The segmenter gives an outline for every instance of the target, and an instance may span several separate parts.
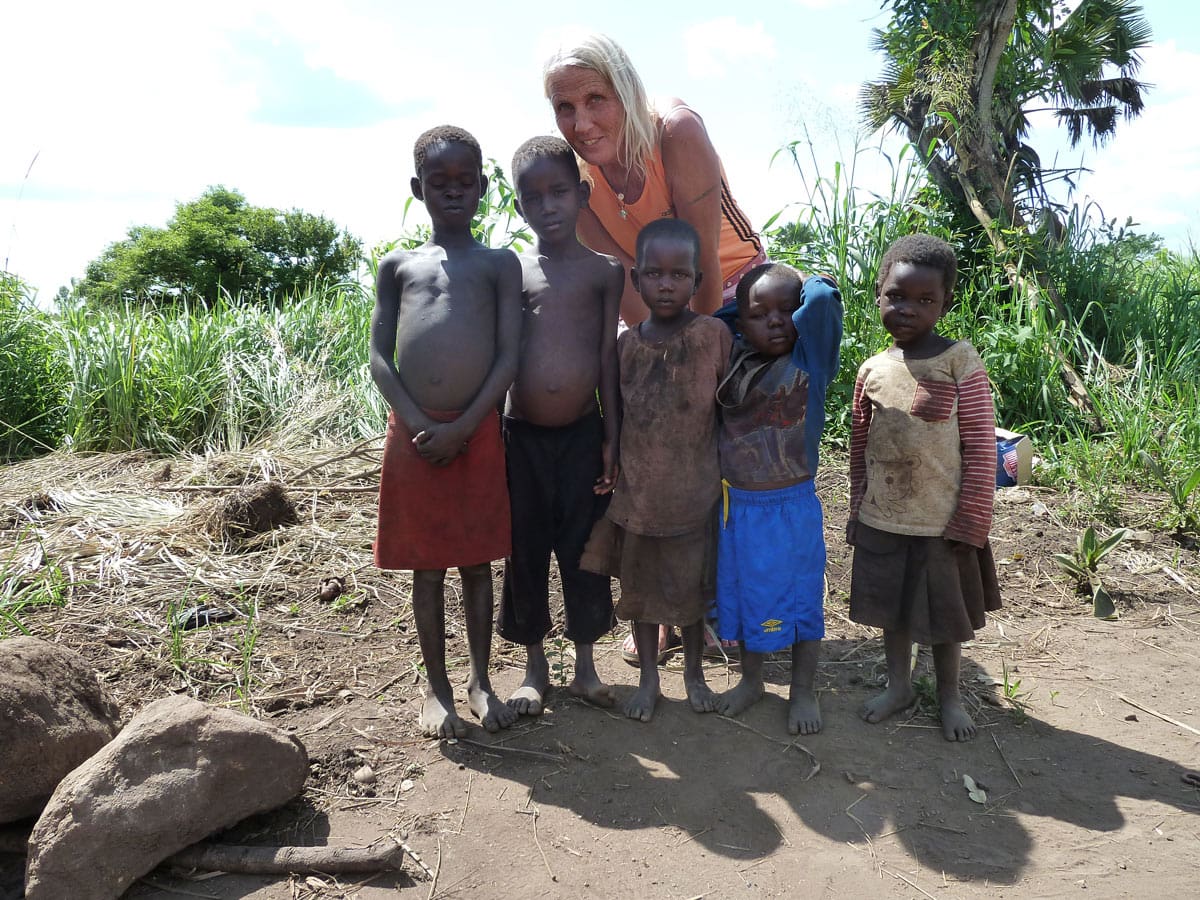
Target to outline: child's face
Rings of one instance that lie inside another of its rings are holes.
[[[800,290],[795,280],[767,274],[755,282],[750,290],[747,305],[739,312],[738,321],[742,337],[752,348],[760,353],[774,357],[790,353],[797,339],[797,334],[791,317],[799,306]]]
[[[557,240],[574,235],[578,215],[588,196],[588,186],[575,177],[568,167],[558,160],[550,158],[539,158],[522,169],[516,182],[517,204],[518,210],[541,240]]]
[[[462,143],[449,142],[434,145],[429,148],[420,175],[413,178],[411,184],[413,195],[425,203],[434,227],[469,227],[477,212],[482,193],[486,186],[486,180],[482,174],[477,157],[471,148]]]
[[[882,322],[893,338],[895,346],[901,348],[914,348],[934,333],[934,328],[947,309],[951,298],[946,291],[942,272],[936,268],[898,261],[892,266],[879,290],[877,297]]]
[[[636,266],[631,269],[631,279],[649,310],[651,318],[660,321],[674,320],[681,315],[699,286],[701,276],[696,266],[694,245],[689,240],[659,237],[648,241]]]

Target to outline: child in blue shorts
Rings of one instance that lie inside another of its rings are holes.
[[[736,717],[764,694],[762,670],[764,655],[792,647],[792,669],[788,728],[791,734],[811,734],[821,730],[821,716],[813,685],[824,627],[823,610],[825,554],[821,506],[814,489],[827,386],[837,372],[842,328],[841,296],[832,281],[822,276],[803,277],[785,264],[767,263],[749,271],[737,287],[737,324],[741,337],[733,348],[729,371],[716,392],[722,419],[719,441],[720,463],[725,495],[719,532],[717,584],[717,620],[721,638],[740,642],[742,678],[738,685],[718,698],[717,712]]]

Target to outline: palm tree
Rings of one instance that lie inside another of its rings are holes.
[[[893,0],[893,18],[885,30],[875,32],[874,47],[886,55],[883,77],[862,87],[859,106],[869,126],[905,132],[940,190],[981,224],[1017,292],[1033,305],[1048,295],[1064,321],[1067,314],[1048,277],[1026,278],[1018,260],[1032,249],[1029,226],[1052,208],[1045,187],[1047,173],[1027,139],[1032,112],[1052,110],[1066,128],[1073,147],[1086,136],[1099,145],[1112,136],[1120,120],[1140,114],[1147,85],[1136,78],[1141,60],[1138,52],[1148,45],[1152,34],[1139,6],[1129,0],[1083,0],[1071,11],[1063,0]],[[1079,405],[1088,405],[1084,387],[1060,352],[1069,389]]]
[[[1150,27],[1132,0],[1084,0],[1072,11],[1051,0],[895,0],[893,19],[886,31],[875,31],[874,47],[888,56],[882,78],[863,87],[859,104],[870,127],[904,130],[942,190],[971,210],[991,234],[996,216],[1005,225],[1022,225],[1031,207],[1044,198],[1041,167],[1036,151],[1026,143],[1030,113],[1050,108],[1066,127],[1073,147],[1087,136],[1099,145],[1112,136],[1120,120],[1140,114],[1146,85],[1137,79],[1141,51],[1150,41]]]

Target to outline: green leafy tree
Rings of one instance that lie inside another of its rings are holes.
[[[1033,306],[1048,296],[1064,322],[1070,320],[1049,276],[1035,267],[1032,279],[1024,267],[1040,253],[1035,236],[1051,206],[1045,188],[1047,175],[1034,148],[1027,143],[1031,112],[1052,109],[1074,145],[1087,137],[1100,145],[1113,135],[1121,119],[1134,117],[1142,111],[1145,84],[1138,80],[1139,51],[1148,45],[1152,33],[1138,6],[1129,0],[1083,0],[1073,7],[1060,0],[892,0],[892,21],[875,35],[875,48],[887,56],[882,78],[864,86],[859,100],[869,126],[899,130],[909,138],[939,189],[984,230],[1017,295]],[[1067,359],[1059,354],[1070,390],[1078,403],[1087,405],[1086,391]]]
[[[112,244],[88,266],[85,278],[74,287],[75,295],[89,301],[108,303],[136,300],[163,301],[186,298],[209,304],[222,294],[256,296],[265,300],[322,282],[341,281],[356,271],[361,255],[361,242],[327,218],[292,209],[287,211],[251,206],[240,192],[215,185],[193,202],[177,204],[175,214],[165,227],[139,226],[130,229],[127,239]]]

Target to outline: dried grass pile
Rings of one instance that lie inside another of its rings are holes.
[[[334,633],[339,641],[364,641],[372,626],[358,623],[367,605],[376,604],[387,623],[410,620],[404,577],[375,571],[372,561],[380,449],[378,439],[349,448],[273,447],[166,459],[143,452],[92,454],[57,453],[0,468],[0,637],[25,631],[79,650],[97,667],[122,704],[131,708],[165,693],[183,691],[210,701],[269,708],[318,697],[342,687],[339,657],[296,653],[297,643]],[[236,608],[246,614],[235,621],[183,632],[172,624],[181,611],[204,604]],[[29,582],[45,585],[36,604],[6,605],[5,588]],[[357,601],[346,607],[319,600],[317,586],[336,578]],[[389,638],[384,669],[401,649]],[[359,651],[364,666],[377,653]],[[343,609],[354,608],[357,618],[348,620]]]

